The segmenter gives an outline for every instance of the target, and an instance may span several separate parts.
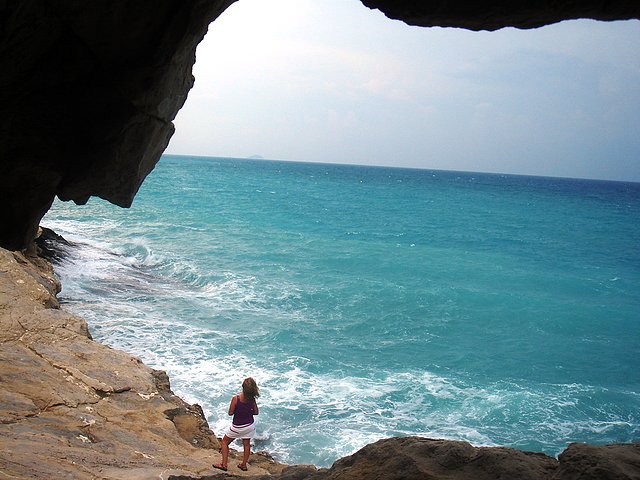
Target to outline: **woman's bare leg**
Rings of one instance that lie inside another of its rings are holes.
[[[247,464],[250,454],[250,439],[242,439],[243,445],[243,458],[242,462],[239,466],[247,468]]]
[[[222,458],[221,463],[220,465],[226,469],[227,467],[228,469],[228,463],[229,445],[233,440],[225,434],[224,436],[221,443],[221,450]]]

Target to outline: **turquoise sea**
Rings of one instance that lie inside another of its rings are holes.
[[[131,209],[121,209],[94,198],[84,207],[57,201],[42,223],[76,244],[56,268],[64,287],[61,298],[66,308],[86,318],[96,340],[139,356],[148,365],[168,371],[174,391],[191,403],[200,403],[218,436],[228,424],[227,406],[245,376],[254,376],[262,389],[255,450],[266,450],[283,462],[326,465],[382,437],[410,435],[466,440],[476,445],[501,445],[556,455],[572,441],[600,444],[640,441],[640,184],[473,173],[166,155],[144,183]]]

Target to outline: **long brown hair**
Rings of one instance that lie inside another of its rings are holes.
[[[260,395],[259,389],[256,382],[252,377],[248,377],[243,381],[242,386],[243,393],[246,399],[250,401],[255,399],[259,397]]]

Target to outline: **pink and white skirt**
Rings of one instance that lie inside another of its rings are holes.
[[[227,429],[225,433],[229,438],[236,439],[252,439],[255,435],[256,431],[255,422],[247,425],[238,426],[233,424]]]

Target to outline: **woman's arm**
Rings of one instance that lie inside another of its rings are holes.
[[[259,409],[257,403],[254,398],[253,411],[254,416],[259,414]]]
[[[234,414],[237,400],[237,398],[238,397],[234,396],[231,401],[228,412],[228,415],[231,416]]]

